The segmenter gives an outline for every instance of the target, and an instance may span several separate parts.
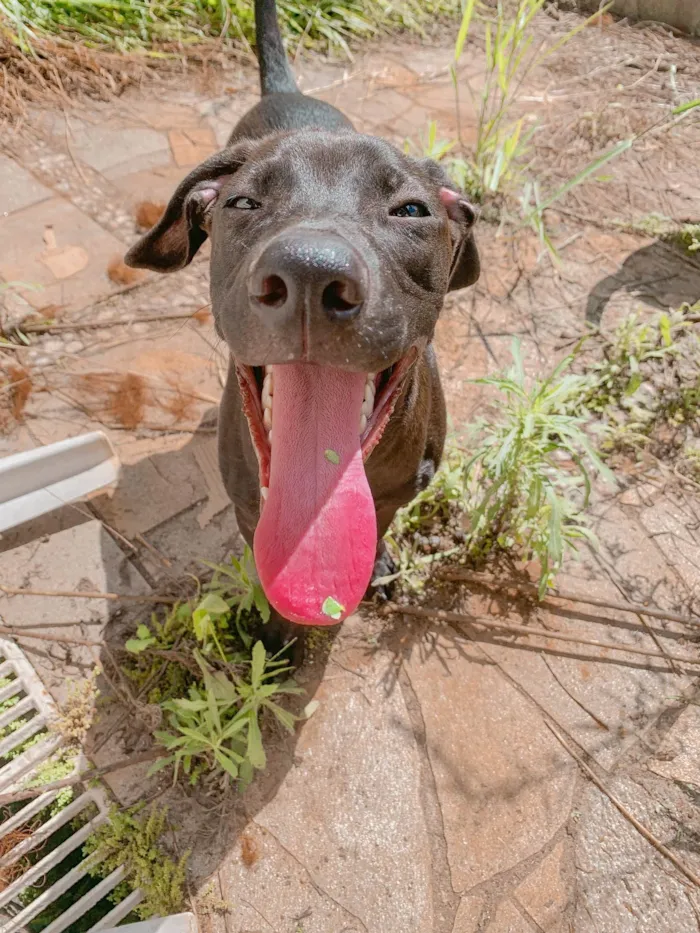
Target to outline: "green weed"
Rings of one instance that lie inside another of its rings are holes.
[[[569,372],[575,356],[569,355],[550,375],[527,382],[518,340],[512,346],[513,364],[508,372],[475,381],[496,390],[496,420],[481,421],[470,428],[469,453],[452,446],[433,482],[412,503],[398,513],[386,539],[399,566],[396,573],[375,582],[376,586],[399,578],[411,591],[423,588],[429,570],[436,560],[454,559],[480,562],[502,551],[522,559],[536,559],[541,566],[540,595],[544,595],[568,553],[575,553],[581,541],[596,543],[584,514],[591,494],[592,478],[596,474],[613,483],[613,477],[589,438],[590,413],[578,414],[579,402],[588,385],[586,378]]]
[[[119,810],[116,806],[111,809],[108,820],[93,833],[83,847],[84,856],[91,857],[90,873],[95,877],[105,878],[122,864],[126,872],[126,882],[113,891],[111,897],[117,904],[129,890],[141,889],[146,896],[135,910],[141,918],[164,917],[181,912],[185,902],[185,868],[189,853],[185,853],[176,863],[163,848],[161,840],[166,829],[167,808],[159,809],[153,806],[148,814],[143,814],[143,804],[127,810]]]
[[[254,770],[266,767],[259,718],[266,709],[286,728],[292,729],[296,718],[277,704],[272,697],[301,692],[288,677],[291,669],[287,661],[267,657],[262,643],[254,639],[254,629],[270,619],[270,607],[258,579],[249,547],[240,559],[232,557],[225,564],[204,563],[214,572],[210,581],[199,585],[199,597],[169,609],[162,623],[154,612],[149,625],[141,623],[124,647],[131,656],[124,669],[143,688],[150,682],[149,702],[159,704],[166,715],[167,728],[153,734],[167,753],[151,768],[151,774],[167,766],[174,766],[174,781],[183,772],[193,784],[210,772],[224,784],[236,779],[244,787],[252,778]],[[163,672],[163,657],[169,662]]]
[[[669,454],[677,445],[675,441],[669,445],[670,436],[676,428],[699,426],[700,420],[700,341],[693,332],[688,316],[689,307],[685,306],[678,311],[659,314],[654,320],[642,321],[636,313],[623,320],[610,337],[596,333],[598,357],[584,364],[585,385],[577,404],[578,412],[593,412],[607,423],[609,430],[602,448],[606,455],[656,446],[658,452]],[[682,432],[678,438],[682,447]]]
[[[291,680],[280,682],[276,680],[292,670],[285,660],[267,659],[264,646],[258,641],[252,650],[248,677],[212,670],[198,652],[195,657],[202,670],[203,684],[190,686],[189,697],[165,701],[162,705],[168,716],[169,731],[155,732],[155,738],[171,754],[158,760],[149,771],[153,773],[169,765],[174,765],[174,780],[181,769],[194,785],[204,772],[219,773],[226,781],[237,780],[245,787],[252,780],[254,769],[264,769],[266,761],[259,720],[260,714],[267,709],[289,732],[293,731],[295,720],[293,714],[279,706],[272,698],[279,695],[304,693]]]
[[[616,226],[628,231],[652,237],[678,246],[690,254],[696,253],[700,248],[700,223],[679,223],[659,214],[651,213],[634,222],[616,222]]]
[[[537,559],[541,567],[539,590],[542,597],[558,571],[566,553],[576,553],[580,540],[595,541],[584,514],[591,492],[591,476],[598,474],[611,483],[615,480],[585,433],[587,418],[569,413],[584,389],[584,379],[569,372],[573,357],[565,358],[549,376],[527,383],[519,343],[516,339],[512,345],[513,367],[504,374],[476,380],[497,390],[500,415],[497,421],[482,422],[477,429],[478,445],[464,468],[468,524],[466,550],[469,555],[480,559],[496,550],[514,551],[523,557]]]
[[[662,313],[653,321],[641,321],[635,312],[623,320],[609,339],[602,338],[602,358],[588,366],[586,383],[581,394],[579,404],[580,409],[603,413],[613,405],[618,405],[626,398],[632,397],[644,382],[643,365],[652,361],[659,361],[666,357],[676,355],[680,350],[677,340],[679,333],[690,326],[683,318],[683,313],[676,312],[672,314]]]

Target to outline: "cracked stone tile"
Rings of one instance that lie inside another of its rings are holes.
[[[286,774],[273,799],[259,810],[255,819],[297,861],[297,868],[281,868],[269,890],[269,897],[284,898],[284,892],[302,864],[313,886],[332,898],[347,913],[341,925],[324,928],[311,917],[308,922],[309,933],[350,933],[428,933],[433,929],[430,855],[420,797],[420,761],[408,714],[399,687],[387,691],[384,681],[392,659],[378,653],[355,673],[339,672],[338,666],[328,665],[334,676],[322,684],[314,697],[321,703],[311,719],[303,725],[296,748],[295,766]],[[344,636],[362,624],[356,616],[344,623]]]
[[[485,933],[535,933],[535,928],[524,919],[522,915],[511,901],[506,901],[499,906],[492,921],[486,928]],[[547,933],[551,933],[548,929]]]
[[[246,828],[237,844],[220,869],[218,878],[226,900],[233,905],[225,928],[249,931],[303,929],[304,933],[339,933],[360,930],[352,915],[323,890],[309,874],[301,863],[276,840],[274,836],[256,822],[252,822]]]
[[[575,768],[545,726],[539,713],[508,683],[502,674],[468,640],[438,635],[430,645],[426,644],[404,664],[424,716],[429,754],[444,821],[449,863],[455,890],[462,893],[536,854],[568,819],[576,776]]]
[[[213,130],[207,126],[199,126],[201,127],[173,130],[169,131],[168,136],[172,154],[176,164],[180,167],[192,167],[204,160],[216,150],[217,144]]]
[[[143,126],[126,125],[111,114],[97,114],[94,122],[73,117],[67,124],[62,116],[45,115],[45,129],[53,135],[58,146],[68,140],[72,156],[105,175],[120,174],[122,166],[131,165],[136,161],[143,162],[138,168],[149,168],[153,165],[169,161],[170,152],[167,137],[163,132]]]
[[[147,532],[207,497],[207,485],[192,450],[188,448],[189,436],[175,435],[129,442],[119,449],[121,468],[117,487],[112,496],[105,495],[94,499],[93,504],[105,521],[128,538]]]
[[[698,933],[698,916],[689,897],[689,884],[663,856],[631,825],[596,787],[587,785],[577,803],[575,825],[575,855],[577,874],[574,926],[576,933]],[[624,774],[608,780],[609,788],[635,816],[697,872],[699,859],[685,848],[680,850],[674,845],[677,830],[661,804]]]
[[[177,186],[186,174],[186,170],[177,165],[166,165],[149,170],[136,172],[121,176],[115,180],[115,184],[124,194],[133,212],[137,203],[144,200],[155,202],[167,202],[172,196]]]
[[[106,178],[86,164],[80,164],[67,153],[53,149],[47,140],[38,137],[36,133],[15,133],[2,140],[17,162],[22,164],[41,183],[72,202],[74,206],[119,239],[122,244],[131,242],[134,238],[133,220],[120,202],[118,192]]]
[[[462,898],[460,902],[451,933],[478,933],[479,927],[479,922],[483,911],[484,903],[482,898],[475,896],[468,896]]]
[[[609,650],[548,640],[519,639],[517,646],[502,643],[488,645],[489,654],[500,663],[513,679],[519,684],[604,767],[609,768],[670,703],[671,699],[691,683],[691,676],[672,674],[666,662],[620,653],[613,657]],[[650,649],[656,649],[648,635],[578,617],[573,620],[541,609],[537,614],[546,629],[567,633],[576,632],[579,637]],[[596,595],[606,591],[604,587],[594,587]],[[606,618],[613,618],[617,614],[606,611]],[[625,614],[618,614],[619,620],[625,621]],[[601,726],[594,716],[608,728]],[[664,642],[672,647],[675,642]]]
[[[150,592],[150,588],[98,520],[91,520],[70,528],[33,540],[0,554],[0,579],[16,586],[42,590],[118,592],[138,594]],[[0,616],[11,626],[30,626],[48,634],[100,641],[114,604],[104,600],[90,600],[72,597],[0,596]],[[69,683],[91,671],[99,658],[99,649],[88,646],[54,644],[22,640],[22,646],[43,682],[60,705],[67,699]],[[32,524],[24,526],[25,536],[31,532]]]
[[[4,155],[0,155],[0,189],[3,193],[3,207],[1,217],[52,197],[52,192],[42,184],[22,166],[16,161]]]
[[[654,536],[656,543],[668,561],[680,575],[689,589],[700,593],[700,539],[696,530],[700,516],[692,514],[692,507],[687,503],[675,502],[666,497],[661,501],[656,503],[650,508],[641,510],[641,521],[650,535]]]
[[[643,524],[636,521],[614,502],[604,500],[593,505],[591,512],[594,522],[593,528],[600,542],[602,558],[612,567],[617,579],[624,580],[627,593],[630,599],[653,604],[662,608],[679,608],[679,603],[687,593],[681,573],[674,563],[666,561],[658,539],[651,540]],[[655,509],[664,508],[663,502],[657,502]],[[596,575],[600,576],[601,572],[599,568]],[[618,590],[617,598],[621,598]]]
[[[648,767],[658,775],[677,781],[694,785],[700,788],[700,710],[697,705],[689,705],[680,715],[666,736],[656,755],[648,761]]]
[[[569,903],[570,898],[565,867],[566,847],[563,840],[544,858],[538,866],[519,886],[515,892],[515,898],[533,920],[548,933],[554,933]]]

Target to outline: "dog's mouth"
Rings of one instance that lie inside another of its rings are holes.
[[[254,547],[257,570],[269,601],[285,618],[304,624],[318,625],[338,623],[357,608],[370,581],[376,552],[377,532],[375,507],[363,465],[382,437],[396,405],[408,373],[418,355],[415,347],[395,364],[378,373],[356,373],[309,363],[290,363],[262,367],[236,366],[244,410],[259,465],[261,517],[255,532]]]

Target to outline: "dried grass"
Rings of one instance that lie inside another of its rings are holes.
[[[4,375],[0,373],[0,416],[0,432],[6,433],[12,430],[16,424],[23,422],[25,409],[33,388],[33,384],[29,372],[22,367],[13,364],[7,367]]]
[[[95,405],[95,414],[99,414],[100,418],[115,423],[128,430],[133,430],[143,423],[145,415],[145,409],[151,394],[145,379],[133,373],[120,374],[102,373],[87,373],[79,378],[79,387],[90,399],[84,402],[86,409],[92,409]]]
[[[14,122],[25,115],[27,104],[71,106],[82,97],[104,100],[120,95],[128,85],[138,84],[154,66],[142,57],[125,55],[90,49],[83,45],[62,40],[36,36],[31,38],[31,50],[21,49],[0,21],[0,121]]]

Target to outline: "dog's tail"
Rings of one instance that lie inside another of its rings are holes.
[[[279,26],[275,0],[255,0],[255,15],[257,51],[259,62],[262,95],[284,92],[293,92],[298,89],[287,58]]]

